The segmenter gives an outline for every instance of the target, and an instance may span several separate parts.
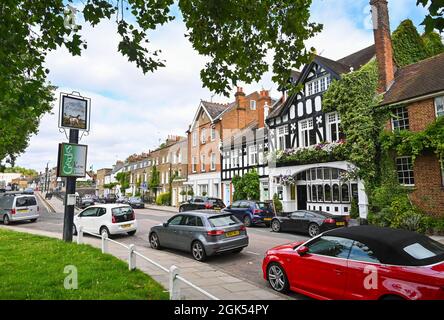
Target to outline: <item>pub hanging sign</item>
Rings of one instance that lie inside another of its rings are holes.
[[[58,158],[57,177],[86,177],[87,157],[87,145],[74,144],[68,143],[59,143]]]

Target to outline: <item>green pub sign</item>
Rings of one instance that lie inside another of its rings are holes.
[[[58,160],[58,166],[57,173],[58,177],[86,177],[87,149],[87,145],[83,145],[67,143],[59,143]]]

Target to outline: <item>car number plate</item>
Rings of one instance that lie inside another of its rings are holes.
[[[345,224],[345,222],[336,222],[336,225],[339,226],[344,226]]]
[[[124,224],[126,225],[122,225],[122,228],[129,228],[133,225],[129,224]]]
[[[273,219],[271,218],[265,218],[262,220],[266,221],[270,221]]]
[[[231,237],[238,236],[240,233],[240,231],[230,231],[232,232],[227,232],[226,235],[226,237]]]
[[[27,209],[18,209],[17,212],[20,213],[27,213],[30,211]]]

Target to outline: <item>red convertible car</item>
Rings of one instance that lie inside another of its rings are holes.
[[[405,299],[414,300],[425,299],[430,300],[435,299],[444,300],[444,245],[425,236],[409,231],[369,226],[357,226],[329,231],[304,243],[299,242],[279,246],[267,251],[262,267],[264,277],[275,291],[283,292],[290,290],[303,294],[316,299],[339,299],[343,300],[360,299],[368,300],[383,299]]]

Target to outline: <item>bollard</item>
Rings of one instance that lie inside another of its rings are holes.
[[[131,244],[128,249],[129,249],[128,260],[128,267],[130,271],[135,270],[136,268],[136,256],[134,253],[135,249],[135,245],[133,244]]]
[[[81,226],[80,225],[77,231],[77,244],[82,244],[83,242],[83,227]]]
[[[106,233],[102,233],[101,235],[102,243],[102,253],[104,253],[104,254],[108,252],[108,243],[107,238],[108,238]]]
[[[170,267],[169,276],[169,284],[170,296],[170,300],[179,300],[180,298],[180,294],[179,279],[178,281],[177,277],[179,274],[179,268],[174,265]]]

